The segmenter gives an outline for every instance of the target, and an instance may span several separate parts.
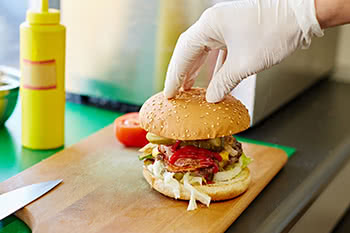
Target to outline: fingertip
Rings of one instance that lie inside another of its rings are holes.
[[[164,92],[165,97],[169,99],[174,97],[176,94],[181,85],[181,83],[179,79],[175,76],[168,70],[164,86],[163,94]]]
[[[221,101],[221,100],[225,97],[221,95],[212,91],[209,89],[208,88],[206,95],[206,101],[209,103],[216,103]]]
[[[176,95],[177,91],[176,89],[170,89],[166,87],[165,87],[163,91],[164,96],[168,99],[170,99],[174,97]]]
[[[193,79],[189,81],[184,83],[183,88],[186,92],[187,91],[190,90],[193,86],[195,82],[195,80]]]
[[[227,91],[227,87],[224,82],[218,75],[214,75],[214,76],[210,82],[208,88],[207,87],[206,98],[207,102],[214,103],[216,103],[222,100],[224,97]]]

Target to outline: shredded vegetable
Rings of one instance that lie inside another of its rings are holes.
[[[153,165],[152,167],[152,171],[155,177],[158,178],[163,178],[162,175],[164,174],[162,174],[164,171],[164,165],[161,161],[157,160],[156,160]]]
[[[191,194],[190,201],[187,210],[193,210],[197,208],[196,201],[197,200],[204,204],[208,206],[210,205],[211,198],[207,194],[203,193],[200,192],[191,185],[190,180],[191,178],[188,172],[184,176],[183,180],[184,184],[184,188],[190,192]]]
[[[180,198],[180,186],[179,182],[175,179],[173,177],[175,173],[166,172],[163,174],[164,178],[164,182],[165,186],[167,186],[171,188],[174,195],[175,199]]]
[[[156,144],[149,143],[143,147],[140,149],[139,148],[139,152],[144,152],[148,150],[148,151],[152,152],[152,150],[153,148],[159,146]]]
[[[152,156],[155,157],[159,154],[160,154],[159,149],[158,151],[158,146],[157,146],[153,148],[152,151]]]

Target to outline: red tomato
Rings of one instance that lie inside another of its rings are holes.
[[[139,114],[138,112],[134,112],[132,113],[128,113],[119,117],[114,121],[114,125],[115,135],[118,140],[123,144],[128,147],[142,147],[149,143],[148,142],[146,138],[146,136],[147,132],[143,129],[140,127],[139,120]]]

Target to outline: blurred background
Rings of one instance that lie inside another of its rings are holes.
[[[91,98],[100,106],[113,102],[118,107],[120,103],[136,107],[140,106],[147,98],[156,92],[162,90],[167,67],[179,35],[198,19],[204,10],[220,0],[150,0],[146,1],[136,0],[101,0],[97,2],[93,0],[51,0],[49,5],[53,8],[61,8],[61,21],[67,28],[66,75],[66,89],[70,97],[77,102]],[[350,39],[350,26],[345,26],[334,29],[327,30],[324,39],[314,39],[310,49],[298,51],[279,65],[259,74],[262,78],[251,77],[243,82],[232,93],[244,102],[248,108],[254,125],[319,80],[332,74],[332,78],[344,82],[350,82],[350,47],[347,43]],[[15,1],[0,1],[0,65],[19,68],[19,26],[25,19],[25,12],[28,6],[28,0],[17,0]],[[196,84],[198,86],[206,86],[210,80],[215,63],[214,52],[205,65]]]

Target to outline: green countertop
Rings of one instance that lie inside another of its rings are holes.
[[[21,145],[21,108],[20,103],[18,103],[12,115],[5,124],[5,126],[0,126],[0,182],[1,182],[46,158],[58,151],[63,149],[64,147],[55,150],[37,151],[24,148]],[[120,113],[99,109],[94,107],[71,103],[67,102],[66,107],[65,122],[65,147],[69,146],[79,141],[83,138],[88,136],[113,122],[115,118],[121,115]],[[14,233],[31,232],[25,224],[14,216],[10,216],[1,221],[0,222],[0,233]]]

